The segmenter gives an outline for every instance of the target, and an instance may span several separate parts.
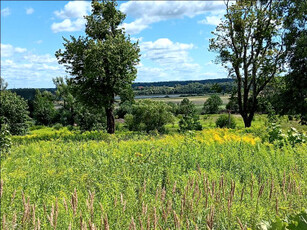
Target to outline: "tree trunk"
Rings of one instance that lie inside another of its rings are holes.
[[[110,134],[114,134],[115,132],[115,120],[113,112],[113,108],[111,107],[107,107],[109,108],[105,108],[107,119],[107,132]]]
[[[241,115],[243,118],[244,123],[245,127],[246,128],[251,127],[252,119],[253,121],[253,116],[249,116],[246,114],[247,115],[242,115],[241,113]]]

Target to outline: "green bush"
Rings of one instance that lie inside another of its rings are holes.
[[[188,130],[202,130],[202,127],[200,123],[199,118],[196,114],[196,108],[194,104],[187,98],[184,98],[181,102],[178,107],[178,112],[181,116],[179,123],[179,130],[180,132],[184,132]]]
[[[173,122],[174,118],[170,110],[170,106],[163,102],[159,101],[146,100],[142,100],[133,105],[131,114],[125,114],[125,122],[129,130],[138,131],[144,131],[148,132],[155,129],[159,132],[164,132],[165,130],[164,125]]]
[[[218,95],[212,95],[211,97],[207,99],[205,103],[204,102],[203,110],[205,114],[214,114],[219,113],[219,106],[223,103],[221,99]]]
[[[220,115],[218,119],[216,121],[216,126],[220,128],[230,128],[234,129],[236,127],[236,123],[234,117],[232,115],[222,114],[224,115]]]
[[[0,120],[1,126],[6,123],[7,127],[7,130],[13,135],[21,135],[26,133],[28,129],[28,125],[27,121],[31,120],[30,119],[28,115],[29,114],[28,110],[28,106],[26,101],[15,93],[8,91],[4,90],[6,91],[1,91],[0,98],[1,103],[0,110]]]

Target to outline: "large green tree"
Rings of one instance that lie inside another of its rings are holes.
[[[253,0],[241,0],[234,3],[226,0],[226,13],[225,18],[217,27],[213,34],[216,36],[210,40],[210,50],[218,52],[218,61],[229,71],[229,75],[236,80],[237,86],[237,96],[239,111],[244,121],[246,127],[250,127],[255,113],[257,109],[257,99],[259,95],[270,81],[280,73],[284,58],[283,46],[280,27],[282,23],[282,18],[278,12],[278,1],[268,0],[257,1]]]
[[[284,40],[286,49],[287,59],[289,70],[288,74],[284,77],[285,83],[285,87],[282,91],[279,103],[282,105],[279,111],[282,114],[296,114],[300,115],[302,124],[307,124],[307,25],[307,2],[299,0],[284,0],[282,3],[281,12],[285,19],[283,24],[285,31],[285,38]]]
[[[140,51],[138,43],[132,43],[129,36],[126,36],[124,30],[120,26],[125,18],[124,14],[116,9],[117,3],[114,1],[92,1],[92,11],[91,15],[85,17],[86,21],[86,36],[76,38],[71,35],[71,40],[64,39],[64,51],[60,50],[56,52],[56,56],[60,64],[64,64],[68,72],[72,77],[69,82],[77,99],[87,105],[93,107],[104,108],[107,116],[107,129],[108,133],[115,133],[115,123],[113,111],[114,109],[115,96],[120,94],[122,90],[127,88],[127,85],[131,85],[136,76],[137,70],[135,66],[138,64]]]

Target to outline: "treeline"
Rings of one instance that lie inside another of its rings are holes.
[[[38,88],[40,89],[32,88],[14,88],[9,90],[11,91],[22,97],[27,100],[34,100],[36,92],[36,90],[39,90],[40,92],[47,91],[53,94],[55,94],[56,90],[56,88]]]
[[[185,84],[178,84],[174,86],[165,86],[167,85],[159,86],[138,86],[133,88],[134,91],[136,95],[147,95],[168,94],[194,94],[201,95],[211,93],[231,93],[233,89],[234,83],[233,79],[232,81],[227,81],[225,82],[221,81],[218,83],[204,83],[196,82]]]
[[[167,94],[165,95],[172,94],[194,94],[201,95],[211,93],[231,93],[233,89],[234,84],[234,80],[225,78],[223,79],[204,80],[196,81],[177,81],[163,82],[141,83],[133,83],[132,86],[135,95],[152,95]],[[35,97],[36,90],[39,90],[40,92],[47,91],[55,95],[56,91],[56,88],[41,88],[37,89],[33,88],[18,88],[9,90],[13,92],[27,100],[33,100]]]
[[[157,87],[161,86],[174,87],[177,85],[187,85],[192,83],[211,84],[220,83],[233,82],[233,79],[229,78],[221,78],[219,79],[213,79],[199,80],[195,80],[177,81],[171,81],[153,82],[136,82],[132,84],[133,89],[134,88],[139,87],[151,87],[155,86]]]

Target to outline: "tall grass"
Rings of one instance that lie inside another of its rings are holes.
[[[30,229],[117,229],[239,229],[254,228],[264,220],[273,220],[278,216],[285,217],[306,207],[306,177],[307,157],[306,144],[292,146],[286,145],[281,148],[261,141],[253,135],[220,129],[180,135],[173,135],[156,138],[148,137],[143,140],[122,140],[111,138],[107,141],[82,140],[78,141],[56,139],[51,141],[38,141],[15,145],[9,154],[1,157],[1,220],[3,229]]]

